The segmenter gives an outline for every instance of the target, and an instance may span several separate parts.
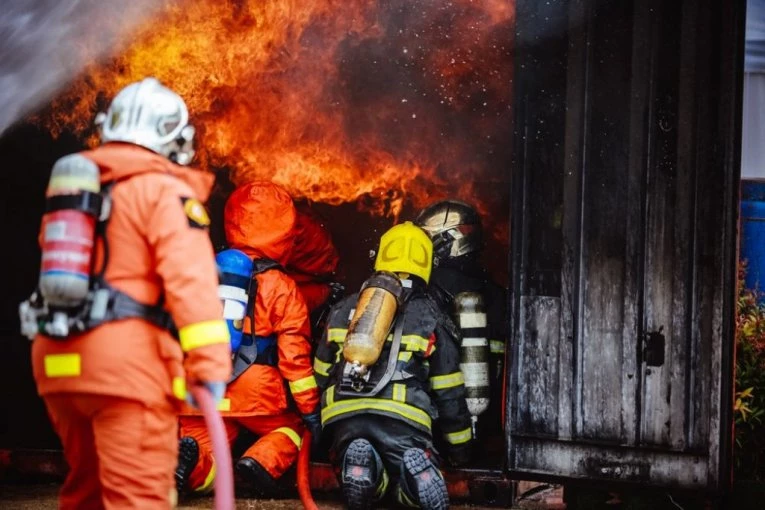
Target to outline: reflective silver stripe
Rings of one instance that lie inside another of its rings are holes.
[[[484,338],[466,337],[462,339],[461,346],[464,347],[484,347],[489,345],[488,339]]]
[[[484,387],[488,386],[489,377],[488,370],[488,364],[483,362],[476,363],[461,363],[460,366],[461,371],[464,377],[464,383],[466,388],[479,387]]]
[[[486,327],[487,323],[487,317],[485,313],[475,312],[467,312],[459,314],[459,324],[462,329],[473,328],[481,328]]]

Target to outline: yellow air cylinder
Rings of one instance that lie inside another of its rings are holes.
[[[356,367],[355,372],[359,375],[365,374],[370,366],[377,362],[396,315],[403,289],[400,279],[393,273],[381,271],[373,274],[362,286],[354,313],[350,323],[343,347],[343,354],[346,361]]]

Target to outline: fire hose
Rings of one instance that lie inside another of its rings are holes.
[[[312,497],[310,485],[310,455],[312,436],[307,429],[303,434],[297,464],[297,482],[298,494],[305,510],[318,510],[318,507]]]
[[[234,510],[235,506],[234,493],[234,482],[231,456],[223,421],[215,406],[211,394],[201,386],[191,387],[191,394],[198,404],[203,416],[213,444],[213,452],[217,469],[214,489],[216,510]],[[297,466],[297,484],[300,500],[306,510],[319,510],[311,495],[310,480],[310,452],[312,437],[310,432],[306,430],[302,437]]]
[[[223,421],[217,410],[211,394],[208,390],[201,386],[192,386],[191,391],[192,395],[201,410],[212,441],[214,458],[217,469],[214,488],[214,504],[216,510],[235,510],[233,470],[231,455]]]

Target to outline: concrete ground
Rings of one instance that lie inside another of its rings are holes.
[[[0,485],[0,507],[4,510],[57,510],[57,492],[60,484],[40,484],[26,485]],[[237,510],[297,510],[303,507],[299,500],[269,500],[237,499]],[[199,498],[181,501],[177,510],[208,509],[213,509],[213,498]],[[323,510],[340,510],[344,508],[340,501],[336,499],[327,499],[328,494],[315,494],[318,506]],[[485,510],[486,507],[459,504],[450,506],[452,510]]]
[[[57,494],[60,484],[54,484],[32,484],[0,485],[0,507],[4,510],[57,510]],[[560,491],[558,487],[550,487],[550,489],[541,491],[531,497],[523,498],[514,509],[535,510],[556,510],[565,508],[560,499]],[[237,499],[236,510],[297,510],[303,508],[299,500],[271,500]],[[340,510],[344,508],[338,498],[326,493],[319,493],[314,495],[318,506],[323,510]],[[213,498],[209,497],[181,501],[177,510],[208,509],[213,509]],[[489,508],[461,503],[451,505],[451,510],[489,510]],[[542,484],[530,484],[529,488],[534,486]]]

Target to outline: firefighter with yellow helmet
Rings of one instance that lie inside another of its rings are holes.
[[[314,366],[317,382],[323,391],[321,417],[325,432],[331,441],[330,458],[336,470],[346,503],[350,509],[370,508],[387,494],[405,506],[427,509],[446,509],[450,505],[445,482],[439,470],[439,457],[433,445],[432,426],[436,418],[445,438],[447,460],[455,466],[469,461],[472,444],[471,423],[466,402],[464,380],[459,364],[459,332],[426,291],[432,267],[433,245],[426,233],[409,221],[393,227],[382,236],[374,267],[375,272],[362,286],[361,291],[340,301],[331,311],[326,330],[318,347]]]

